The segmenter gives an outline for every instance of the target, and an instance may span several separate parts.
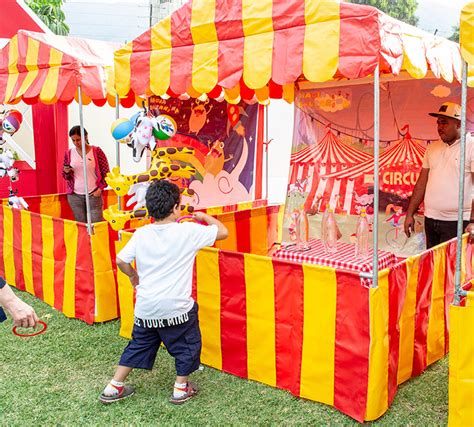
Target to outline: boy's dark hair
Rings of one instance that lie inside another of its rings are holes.
[[[76,136],[81,136],[80,127],[79,125],[75,125],[77,126],[73,126],[69,131],[69,137]],[[84,127],[84,136],[87,137],[88,135],[88,133],[86,129]]]
[[[175,184],[165,180],[157,180],[159,181],[152,182],[146,193],[146,206],[149,215],[153,217],[156,220],[160,220],[165,218],[172,214],[174,207],[180,203],[180,192],[179,187]]]

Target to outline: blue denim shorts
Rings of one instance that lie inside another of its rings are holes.
[[[188,320],[182,323],[176,325],[161,327],[151,325],[151,327],[143,327],[143,321],[136,321],[132,333],[132,337],[120,358],[119,365],[134,368],[146,369],[151,370],[153,367],[159,347],[163,341],[169,353],[175,360],[176,372],[178,376],[186,376],[197,370],[200,364],[200,356],[202,343],[198,319],[198,307],[196,302],[193,307],[187,314]]]

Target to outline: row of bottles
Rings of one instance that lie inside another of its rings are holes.
[[[338,228],[334,212],[327,204],[323,214],[321,226],[321,240],[327,254],[332,254],[337,252]],[[369,225],[365,209],[362,209],[357,225],[356,230],[355,258],[366,258],[369,254]]]

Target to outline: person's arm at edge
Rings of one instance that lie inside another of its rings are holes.
[[[136,287],[139,283],[139,277],[137,271],[132,267],[131,263],[127,263],[118,257],[117,256],[116,261],[117,267],[126,275],[128,276],[133,287]]]
[[[0,304],[11,316],[15,326],[24,327],[36,327],[39,320],[33,308],[24,302],[14,294],[14,293],[7,283],[2,287],[0,287]]]
[[[429,169],[425,168],[421,168],[420,174],[416,183],[408,206],[407,211],[406,217],[404,223],[404,230],[407,237],[410,237],[412,231],[414,231],[414,215],[420,205],[424,199],[428,178],[429,173]]]
[[[223,240],[227,238],[228,236],[228,231],[224,224],[223,225],[220,221],[213,217],[205,213],[201,212],[197,212],[193,214],[194,219],[198,221],[204,222],[209,225],[216,225],[218,229],[217,233],[216,240]]]

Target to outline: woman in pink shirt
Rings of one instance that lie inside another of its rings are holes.
[[[86,205],[86,194],[83,164],[84,154],[82,151],[82,145],[80,131],[80,126],[75,126],[70,129],[69,134],[74,147],[65,152],[63,168],[63,176],[67,183],[67,195],[69,204],[74,214],[75,220],[79,222],[87,222]],[[88,136],[88,132],[84,129],[87,166],[87,178],[91,215],[91,223],[98,222],[103,220],[102,214],[103,208],[102,192],[106,187],[105,177],[109,171],[109,167],[107,159],[103,151],[98,147],[89,145]]]

